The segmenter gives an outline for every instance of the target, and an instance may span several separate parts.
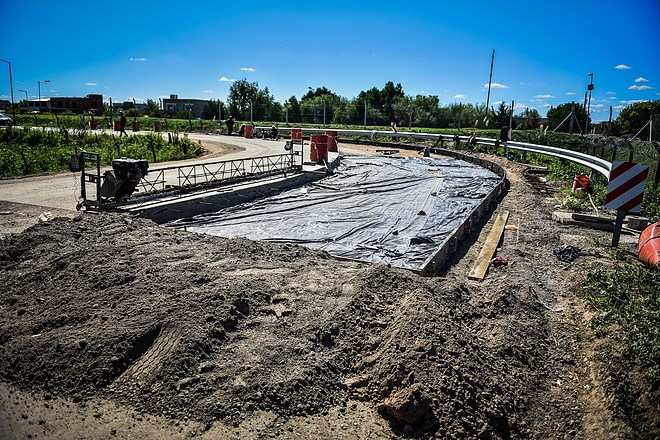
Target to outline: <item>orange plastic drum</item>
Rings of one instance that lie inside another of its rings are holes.
[[[253,132],[254,126],[251,124],[245,124],[244,129],[244,138],[248,138],[249,139],[253,138]]]
[[[647,227],[640,235],[638,246],[638,259],[650,267],[658,269],[660,266],[660,221]]]
[[[310,161],[320,163],[328,161],[328,135],[314,135],[311,138]]]
[[[326,134],[328,137],[328,151],[331,152],[336,152],[338,151],[337,140],[337,132],[333,130],[328,130],[327,129]]]

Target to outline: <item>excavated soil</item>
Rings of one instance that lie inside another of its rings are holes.
[[[207,236],[161,228],[150,222],[114,214],[82,215],[72,219],[55,219],[1,239],[0,248],[0,381],[18,391],[3,391],[4,404],[27,394],[49,401],[79,404],[106,402],[159,421],[153,432],[194,423],[200,436],[220,427],[248,429],[238,437],[345,438],[402,437],[477,438],[583,438],[587,432],[578,396],[579,332],[573,310],[572,282],[596,256],[582,257],[573,264],[559,263],[551,251],[567,240],[577,240],[584,248],[595,247],[603,232],[567,237],[568,228],[549,222],[552,204],[512,171],[511,190],[499,208],[511,210],[510,225],[499,253],[508,259],[508,266],[491,270],[484,282],[468,282],[465,276],[480,248],[466,241],[445,277],[425,278],[397,268],[334,260],[324,253],[295,246]],[[17,424],[6,415],[0,429],[33,422],[43,428],[33,429],[48,438],[48,421],[20,409]],[[144,437],[144,425],[121,424],[130,433]],[[357,415],[345,424],[347,414]]]

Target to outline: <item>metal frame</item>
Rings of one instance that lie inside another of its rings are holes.
[[[135,197],[148,196],[165,192],[176,192],[185,193],[205,187],[210,187],[239,182],[245,180],[301,171],[302,167],[303,156],[297,150],[290,153],[257,157],[180,165],[150,169],[148,174],[141,179],[137,186],[140,190],[138,194],[126,200],[118,201],[109,201],[101,198],[101,188],[103,177],[101,173],[100,154],[83,152],[80,155],[81,181],[81,202],[79,206],[84,206],[88,209],[93,210],[111,209],[134,201]],[[96,200],[87,199],[86,183],[96,183]],[[86,162],[91,162],[95,164],[96,174],[86,172],[85,167]],[[175,173],[176,185],[168,183],[168,172]],[[300,156],[299,162],[295,156]]]
[[[609,175],[611,168],[611,163],[598,157],[566,149],[522,142],[509,141],[505,144],[500,144],[506,148],[554,156],[584,165],[602,174],[609,180]],[[395,132],[391,131],[363,130],[331,129],[339,135],[352,136],[369,136],[373,141],[377,136],[386,137],[390,137],[429,140],[432,140],[442,144],[446,141],[461,142],[467,143],[471,136],[462,136],[445,134],[427,133],[404,131]],[[500,145],[498,140],[490,138],[477,137],[473,141],[478,145],[484,145],[489,146]],[[303,134],[322,133],[328,129],[322,128],[302,128]],[[279,128],[281,133],[289,133],[291,128]],[[256,127],[256,129],[262,129],[265,127]]]

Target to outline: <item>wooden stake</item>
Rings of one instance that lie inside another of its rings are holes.
[[[509,211],[504,211],[498,215],[490,231],[489,232],[483,247],[471,271],[468,276],[469,279],[476,280],[482,280],[485,276],[492,258],[495,253],[509,216]]]

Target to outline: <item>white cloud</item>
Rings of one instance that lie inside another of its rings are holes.
[[[615,96],[611,96],[607,98],[611,100],[615,100],[618,98]]]
[[[219,79],[219,81],[226,82],[234,82],[235,80],[236,79],[229,78],[225,76],[221,76]]]
[[[130,56],[129,61],[134,62],[145,62],[148,60],[144,57],[131,57]]]
[[[635,83],[642,83],[649,82],[649,80],[641,76],[634,80]]]
[[[619,64],[613,67],[617,70],[629,70],[632,68],[628,65],[624,64]]]
[[[215,91],[210,89],[206,89],[208,90],[204,90],[203,93],[207,94],[211,94],[215,93]]]
[[[636,100],[624,100],[618,101],[622,104],[623,104],[627,105],[641,102],[645,102],[648,100],[638,99]]]
[[[653,89],[653,87],[646,85],[632,85],[627,88],[630,90],[636,90],[638,91],[649,90]]]
[[[546,108],[552,107],[552,105],[548,103],[545,103],[543,106]]]
[[[97,83],[95,82],[89,82],[85,83],[85,86],[97,86]]]
[[[246,72],[254,72],[257,70],[253,67],[241,67],[240,70]]]
[[[535,98],[540,99],[549,99],[554,98],[554,96],[550,94],[538,94],[540,95],[536,95]]]
[[[576,94],[576,92],[566,92],[566,95],[571,96],[577,95]]]
[[[496,89],[504,89],[509,88],[507,85],[495,82],[494,81],[491,85],[491,88]],[[487,89],[488,87],[488,83],[486,83],[482,86]]]
[[[616,92],[611,91],[607,91],[606,94],[609,95],[616,95]]]
[[[462,94],[458,94],[454,96],[454,99],[464,99],[465,97],[466,96]]]

